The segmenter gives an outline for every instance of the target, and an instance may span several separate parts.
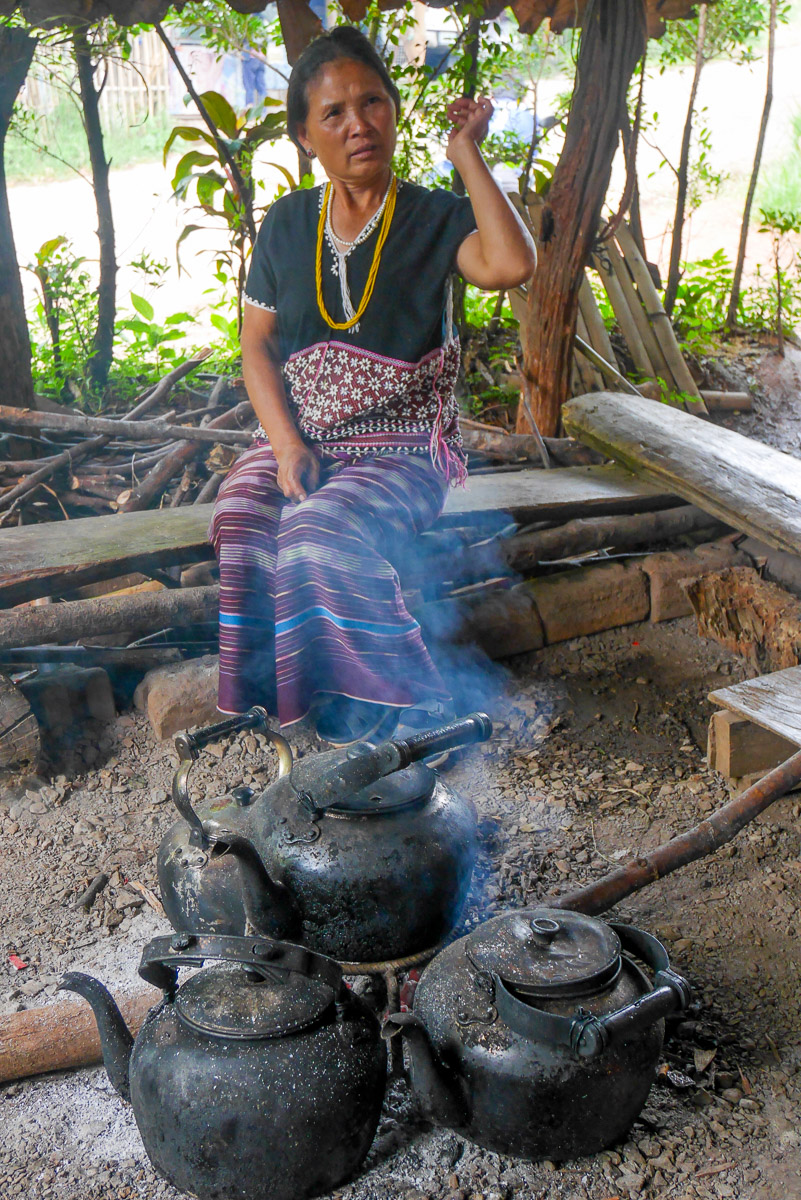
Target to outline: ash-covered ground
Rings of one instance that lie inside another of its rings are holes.
[[[337,1194],[348,1200],[544,1197],[596,1200],[635,1196],[780,1200],[801,1195],[801,1153],[797,1120],[801,1039],[798,977],[799,805],[793,796],[779,802],[722,851],[631,898],[619,912],[664,937],[679,970],[689,974],[698,996],[696,1009],[669,1027],[662,1077],[626,1141],[591,1160],[533,1164],[501,1158],[420,1121],[405,1083],[392,1083],[374,1147],[360,1176]],[[540,903],[691,826],[728,798],[727,787],[704,763],[707,692],[744,675],[744,666],[698,638],[690,619],[657,626],[639,625],[519,658],[488,682],[487,705],[498,725],[492,744],[469,751],[445,770],[451,786],[472,796],[480,810],[482,851],[463,928],[510,907]],[[135,880],[156,891],[155,851],[175,815],[167,795],[174,763],[171,746],[156,744],[143,717],[127,714],[72,749],[53,784],[30,778],[4,792],[0,805],[4,852],[0,899],[4,917],[0,1012],[51,1002],[60,973],[73,968],[89,970],[119,991],[137,988],[136,966],[143,943],[168,927],[129,885]],[[131,1114],[99,1068],[32,1079],[0,1088],[0,1195],[35,1200],[176,1200],[178,1193],[159,1179],[147,1161]],[[246,735],[206,752],[192,777],[196,795],[219,793],[238,782],[266,782],[276,769],[272,753],[259,739]],[[100,869],[112,880],[87,915],[73,900]],[[18,973],[6,961],[12,951],[30,965]]]

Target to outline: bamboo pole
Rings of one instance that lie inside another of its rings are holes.
[[[651,378],[656,378],[656,372],[649,357],[617,277],[604,247],[593,259],[593,265],[599,273],[624,339],[634,362],[635,368],[641,375]]]
[[[585,273],[579,290],[579,307],[589,334],[587,340],[594,350],[611,364],[616,366],[616,360],[610,338],[599,309],[589,280]]]
[[[684,359],[677,342],[671,321],[664,309],[645,262],[640,253],[630,229],[623,222],[618,229],[616,236],[626,261],[630,267],[643,302],[673,379],[678,390],[698,398],[699,403],[691,406],[691,411],[708,413],[700,391]]]
[[[671,375],[661,347],[649,322],[640,296],[636,289],[630,272],[614,241],[610,239],[604,246],[641,339],[657,377],[670,381]]]

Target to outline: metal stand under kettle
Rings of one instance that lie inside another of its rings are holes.
[[[363,743],[293,761],[289,745],[280,735],[267,728],[268,713],[257,706],[244,715],[175,739],[181,761],[173,786],[173,800],[182,817],[163,839],[158,858],[159,883],[166,914],[176,930],[243,935],[247,930],[296,941],[341,962],[360,963],[401,959],[435,947],[455,925],[467,896],[476,853],[478,816],[470,798],[458,795],[421,760],[439,751],[484,740],[493,732],[488,716],[476,713],[440,729],[371,747]],[[214,740],[238,730],[261,728],[279,751],[280,777],[258,796],[243,786],[195,811],[187,790],[189,771],[201,748]]]

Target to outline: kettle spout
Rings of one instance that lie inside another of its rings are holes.
[[[300,915],[288,890],[272,879],[254,845],[249,839],[237,833],[220,830],[217,834],[218,840],[225,843],[230,853],[236,858],[239,869],[242,892],[242,900],[248,924],[252,932],[261,936],[283,940],[292,940],[300,931]]]
[[[435,1056],[425,1024],[413,1013],[402,1012],[388,1015],[384,1023],[382,1035],[387,1040],[399,1033],[403,1034],[410,1056],[412,1086],[426,1116],[436,1123],[457,1130],[466,1126],[469,1120],[469,1112],[465,1094],[458,1078],[449,1067]]]
[[[130,1055],[134,1040],[112,995],[104,985],[91,976],[77,972],[71,972],[62,977],[57,990],[70,990],[80,995],[91,1005],[98,1028],[104,1064],[110,1081],[117,1092],[126,1100],[130,1101],[129,1069]]]

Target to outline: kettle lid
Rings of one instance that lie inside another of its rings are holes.
[[[259,972],[237,965],[220,965],[206,968],[186,980],[175,995],[174,1006],[181,1021],[197,1031],[218,1037],[248,1040],[276,1038],[307,1028],[319,1020],[334,1001],[334,991],[327,983],[293,971],[267,969]]]
[[[514,990],[527,996],[545,999],[572,998],[597,992],[613,983],[622,967],[620,940],[614,930],[603,921],[579,913],[554,908],[538,907],[533,909],[519,910],[487,922],[466,938],[465,952],[476,968],[497,976]]]

